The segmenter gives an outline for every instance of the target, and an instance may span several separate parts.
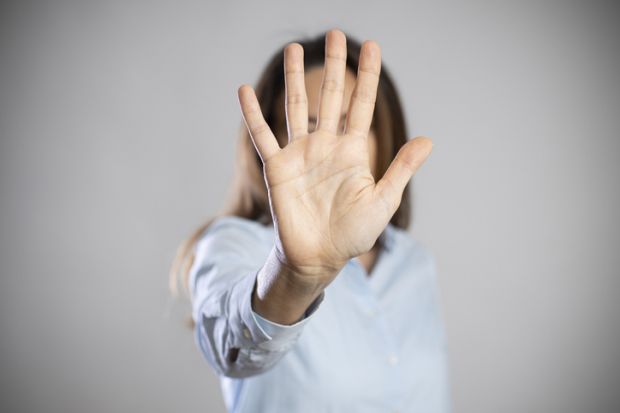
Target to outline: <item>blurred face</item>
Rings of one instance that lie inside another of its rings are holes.
[[[308,124],[309,132],[313,131],[316,125],[319,101],[319,96],[322,80],[323,66],[314,66],[306,70],[305,75],[305,83],[308,101],[308,110],[309,120]],[[339,129],[339,134],[343,131],[346,119],[346,115],[353,90],[355,86],[356,76],[351,70],[347,69],[345,76],[345,86],[343,104],[341,110],[341,117]],[[283,108],[278,114],[277,119],[277,128],[273,131],[283,147],[288,140],[286,125],[286,121],[284,115],[284,92],[279,96],[276,107]],[[377,140],[374,132],[371,127],[368,138],[369,157],[371,171],[376,180],[376,162]]]

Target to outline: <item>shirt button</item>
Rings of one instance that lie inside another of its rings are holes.
[[[397,356],[394,354],[393,354],[388,357],[388,363],[391,365],[396,365],[398,362],[399,361]]]
[[[245,338],[250,339],[251,335],[249,330],[246,326],[244,329],[243,327],[243,334]]]

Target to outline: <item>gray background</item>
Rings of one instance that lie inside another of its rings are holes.
[[[433,155],[415,178],[415,222],[411,233],[434,251],[438,261],[442,306],[449,342],[453,404],[456,412],[620,412],[619,234],[620,8],[598,2],[375,2],[371,3],[327,1],[293,3],[178,2],[3,2],[0,10],[0,246],[0,411],[84,412],[145,411],[223,412],[218,380],[200,355],[184,323],[188,303],[171,299],[167,290],[167,270],[178,242],[203,220],[219,209],[232,173],[235,143],[241,120],[235,89],[242,83],[255,81],[268,56],[286,41],[336,27],[361,39],[376,39],[402,93],[412,136],[424,134],[435,139]]]

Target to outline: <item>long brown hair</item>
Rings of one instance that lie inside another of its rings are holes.
[[[263,176],[262,162],[253,145],[248,131],[242,120],[236,155],[235,172],[227,203],[218,214],[209,219],[194,231],[178,248],[170,273],[170,289],[176,294],[179,283],[183,286],[184,292],[188,290],[189,273],[195,257],[194,247],[210,224],[217,218],[223,216],[235,216],[257,221],[265,225],[272,224],[266,185]],[[399,150],[407,141],[406,125],[400,99],[392,79],[386,67],[382,64],[371,128],[377,136],[376,180],[380,179]],[[255,88],[256,94],[265,120],[275,133],[277,119],[284,119],[284,107],[280,107],[278,97],[285,92],[284,73],[284,45],[275,52],[264,69]],[[315,37],[296,40],[304,49],[304,65],[307,70],[314,66],[320,66],[324,64],[325,32]],[[411,205],[408,184],[404,191],[400,205],[390,221],[394,226],[405,229],[409,227],[411,216]],[[357,74],[361,47],[361,43],[347,34],[347,68]],[[280,147],[284,147],[287,141],[279,141]],[[279,140],[283,139],[276,134]]]

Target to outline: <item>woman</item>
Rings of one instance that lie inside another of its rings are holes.
[[[378,412],[399,411],[444,412],[449,410],[445,343],[437,296],[433,257],[406,232],[411,217],[407,183],[432,150],[430,139],[422,137],[407,141],[402,110],[392,80],[381,66],[380,47],[371,40],[361,45],[337,29],[315,39],[290,43],[273,57],[259,81],[256,92],[248,85],[240,86],[238,95],[247,132],[242,136],[232,201],[223,213],[199,229],[180,249],[172,273],[180,274],[191,294],[196,340],[205,358],[220,376],[226,406],[230,412]]]

